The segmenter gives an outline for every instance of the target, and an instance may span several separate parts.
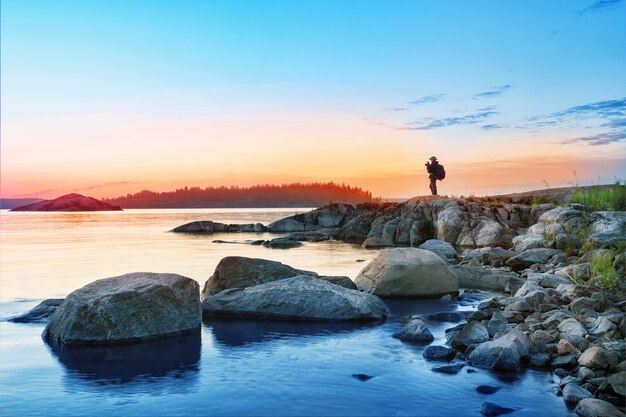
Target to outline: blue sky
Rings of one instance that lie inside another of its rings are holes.
[[[72,148],[79,157],[93,157],[86,139],[64,142],[71,135],[62,124],[80,121],[83,138],[109,128],[121,118],[182,124],[206,120],[250,120],[254,118],[302,120],[303,131],[316,130],[321,148],[337,140],[329,133],[326,138],[318,120],[342,118],[360,122],[383,142],[415,152],[416,165],[436,151],[455,164],[507,158],[500,153],[489,154],[495,147],[510,147],[511,158],[522,152],[524,157],[545,157],[547,153],[588,161],[587,166],[604,165],[592,159],[610,159],[611,170],[591,168],[585,178],[626,177],[623,162],[626,140],[626,4],[621,0],[539,1],[179,1],[56,1],[2,0],[2,100],[4,187],[26,193],[38,191],[33,184],[11,183],[11,177],[38,171],[27,159],[39,146],[51,150]],[[410,166],[399,164],[397,171],[364,169],[328,173],[328,179],[350,179],[413,175]],[[128,149],[136,158],[156,139],[124,119]],[[188,180],[223,180],[233,177],[225,167]],[[273,126],[256,140],[272,148]],[[142,182],[129,169],[115,181]],[[357,146],[369,146],[369,142],[359,143],[360,128],[354,128],[354,136],[345,138]],[[247,174],[270,179],[270,169]],[[239,132],[224,140],[230,142],[248,134]],[[293,142],[299,141],[297,129],[288,132]],[[316,175],[308,174],[287,179],[307,179]],[[212,146],[224,143],[215,134]],[[410,193],[399,189],[389,193]]]

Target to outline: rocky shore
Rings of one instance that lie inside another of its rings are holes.
[[[449,374],[483,371],[510,374],[528,367],[553,372],[555,393],[580,416],[623,416],[626,391],[626,332],[624,282],[626,212],[591,212],[580,206],[567,207],[548,204],[489,204],[460,199],[424,198],[400,204],[354,206],[335,204],[268,224],[228,225],[206,221],[189,223],[172,230],[185,233],[281,233],[281,240],[296,242],[335,239],[362,244],[365,248],[385,247],[352,281],[349,277],[329,277],[269,260],[232,256],[223,258],[201,292],[194,280],[173,274],[130,274],[94,282],[70,294],[64,301],[48,300],[13,322],[49,321],[43,337],[63,344],[126,343],[198,330],[201,321],[222,317],[262,320],[337,321],[382,321],[390,314],[384,299],[446,297],[450,302],[476,306],[475,312],[443,312],[420,317],[406,317],[406,326],[393,336],[404,342],[428,345],[423,353],[426,360],[435,362],[432,371]],[[446,330],[446,345],[431,345],[434,339],[429,327],[434,322],[448,322],[454,325]],[[516,411],[505,404],[483,403],[482,414],[492,416]],[[498,386],[477,386],[477,390],[486,395],[498,391]]]

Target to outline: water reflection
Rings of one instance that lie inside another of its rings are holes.
[[[54,342],[49,343],[50,350],[66,369],[65,384],[71,390],[81,389],[86,391],[119,390],[126,394],[144,392],[150,394],[177,393],[186,392],[197,384],[199,365],[201,354],[201,335],[199,331],[192,334],[147,341],[141,343],[109,346],[86,346],[72,347]]]
[[[215,319],[203,324],[213,335],[216,342],[226,347],[239,347],[282,339],[329,335],[354,332],[364,329],[369,329],[377,326],[382,323],[361,323],[349,322],[345,323],[325,322],[267,321],[259,320]]]

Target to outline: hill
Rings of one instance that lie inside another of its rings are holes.
[[[277,185],[258,185],[250,187],[186,187],[167,192],[142,191],[137,193],[110,199],[102,201],[126,208],[224,208],[239,207],[243,208],[262,207],[317,207],[325,205],[331,202],[339,202],[353,204],[374,201],[370,192],[357,187],[330,182],[328,183],[296,183]]]
[[[118,211],[122,209],[118,206],[114,206],[91,197],[87,197],[79,194],[69,194],[50,200],[45,200],[14,208],[10,211],[96,211]]]
[[[7,198],[0,198],[0,209],[11,209],[22,206],[31,204],[42,201],[44,200],[40,198],[19,198],[15,199]]]

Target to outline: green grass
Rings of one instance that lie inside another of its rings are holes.
[[[613,293],[619,289],[624,277],[619,274],[616,269],[616,262],[614,258],[615,253],[601,255],[600,254],[593,256],[590,261],[590,278],[600,277],[599,283],[602,288]]]
[[[622,211],[626,210],[626,183],[623,184],[618,181],[614,185],[603,187],[598,187],[582,188],[575,190],[571,198],[571,202],[585,205],[590,209],[596,211]]]

